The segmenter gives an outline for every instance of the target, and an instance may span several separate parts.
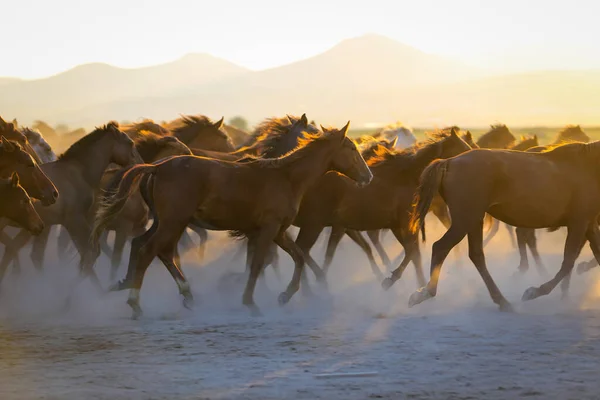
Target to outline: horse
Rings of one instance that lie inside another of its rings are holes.
[[[479,147],[475,142],[474,140],[471,132],[467,130],[464,134],[461,135],[461,139],[467,143],[470,147],[472,149],[479,148]]]
[[[565,296],[568,289],[568,281],[563,279],[569,275],[587,238],[596,258],[600,258],[600,235],[596,218],[600,212],[600,169],[598,165],[600,154],[600,141],[587,144],[567,144],[542,153],[533,153],[504,150],[474,150],[450,159],[435,161],[423,172],[411,220],[411,228],[414,232],[421,230],[425,240],[424,218],[435,193],[439,191],[449,207],[452,222],[450,228],[441,239],[433,244],[430,277],[428,284],[411,295],[408,306],[413,306],[435,296],[442,264],[449,251],[467,235],[469,246],[469,256],[480,274],[494,302],[504,311],[512,311],[512,306],[503,296],[487,269],[482,243],[483,220],[485,212],[510,225],[534,229],[566,226],[568,231],[561,268],[552,279],[538,287],[531,287],[524,292],[521,300],[526,301],[548,294],[562,281],[561,288]]]
[[[90,211],[94,204],[95,195],[104,172],[110,163],[126,166],[139,161],[139,156],[136,151],[132,140],[118,128],[118,124],[110,122],[80,139],[54,162],[42,164],[40,168],[52,181],[62,194],[55,203],[46,207],[40,207],[36,204],[36,210],[44,222],[47,230],[53,225],[62,225],[69,233],[80,255],[80,269],[82,278],[90,276],[96,285],[101,286],[92,268],[97,255],[95,249],[89,249],[89,239],[91,226]],[[0,282],[10,262],[30,239],[30,235],[25,231],[21,231],[7,248],[0,264]],[[41,260],[34,260],[34,265],[41,266]],[[32,255],[40,251],[33,248]]]
[[[32,148],[39,158],[42,163],[52,162],[57,160],[58,158],[56,154],[48,143],[44,138],[41,133],[28,127],[20,128],[21,133],[26,137]]]
[[[376,136],[380,136],[390,140],[396,139],[396,143],[395,148],[399,150],[407,148],[416,144],[417,140],[412,131],[412,130],[399,121],[398,122],[383,127],[380,131],[376,133]]]
[[[44,224],[33,206],[31,199],[25,190],[20,184],[18,175],[15,171],[8,179],[0,178],[0,217],[7,218],[17,225],[27,230],[34,235],[38,235],[44,228]]]
[[[458,137],[455,129],[432,134],[432,138],[413,149],[398,152],[381,149],[377,157],[371,159],[367,162],[373,173],[373,181],[367,187],[358,187],[348,178],[336,173],[329,173],[320,178],[314,186],[309,189],[303,199],[293,224],[301,229],[295,241],[297,245],[307,255],[325,226],[350,229],[356,231],[390,229],[398,241],[405,248],[405,256],[400,265],[393,273],[391,283],[399,278],[409,261],[413,261],[419,279],[424,281],[421,265],[418,241],[414,235],[410,235],[408,229],[408,217],[420,173],[430,162],[437,158],[451,157],[471,148]],[[383,275],[374,261],[370,259],[372,272],[382,281]],[[325,264],[323,273],[328,272]]]
[[[173,259],[176,244],[191,218],[201,222],[206,229],[236,231],[249,237],[253,247],[251,267],[242,302],[255,315],[260,313],[253,299],[253,292],[270,245],[274,242],[293,258],[295,265],[293,277],[286,290],[279,297],[280,305],[286,304],[298,289],[305,260],[303,253],[286,234],[287,228],[292,224],[304,193],[320,177],[330,170],[335,170],[348,176],[359,184],[366,185],[372,180],[371,171],[358,152],[355,145],[346,135],[349,127],[349,122],[341,129],[323,129],[323,134],[311,136],[301,140],[297,149],[278,159],[259,159],[244,163],[235,163],[192,156],[175,157],[155,165],[135,166],[126,173],[111,201],[104,206],[97,215],[92,240],[103,230],[105,221],[125,203],[133,182],[139,180],[154,219],[152,227],[143,235],[133,239],[127,276],[111,290],[131,289],[128,301],[135,319],[140,316],[139,295],[145,271],[157,255],[175,279],[184,298],[184,305],[190,307],[193,300],[188,282]]]
[[[248,141],[250,137],[250,133],[246,132],[246,131],[228,124],[223,124],[223,128],[226,132],[230,138],[234,146],[234,147],[238,148]]]
[[[208,117],[200,115],[195,116],[189,115],[184,115],[179,118],[167,124],[166,128],[172,133],[170,134],[178,139],[190,148],[196,148],[206,150],[226,153],[233,152],[235,149],[233,144],[227,133],[222,130],[224,117],[218,121],[213,123]]]
[[[15,126],[14,122],[9,123],[5,122],[0,116],[0,135],[5,137],[6,139],[11,140],[18,143],[26,152],[30,154],[37,164],[41,164],[42,162],[35,151],[31,146],[24,134],[19,131]]]
[[[567,125],[558,133],[555,139],[550,145],[555,145],[574,142],[587,143],[590,141],[590,137],[583,131],[580,125]]]
[[[476,143],[480,148],[495,149],[504,149],[510,146],[516,139],[505,124],[498,124],[494,125],[491,125],[490,130],[481,136],[479,138]]]

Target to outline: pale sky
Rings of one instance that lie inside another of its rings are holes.
[[[343,39],[369,33],[378,33],[428,52],[444,55],[475,65],[502,70],[561,69],[581,69],[600,68],[600,0],[502,0],[498,1],[454,0],[371,0],[367,1],[347,0],[304,0],[296,2],[281,0],[215,0],[210,2],[198,0],[113,0],[95,1],[69,0],[11,0],[2,6],[3,16],[0,25],[0,76],[35,78],[54,74],[83,63],[103,62],[122,67],[136,67],[167,62],[192,52],[208,53],[252,69],[264,69],[288,63],[323,52]]]

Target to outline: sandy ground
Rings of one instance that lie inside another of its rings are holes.
[[[291,261],[282,253],[283,283],[268,273],[266,285],[257,287],[256,299],[265,316],[251,318],[241,303],[241,287],[219,287],[219,277],[228,270],[243,270],[242,264],[231,259],[237,245],[218,235],[211,236],[206,260],[200,265],[189,252],[184,266],[198,303],[192,312],[182,308],[175,283],[158,263],[149,270],[142,293],[143,319],[131,322],[124,292],[101,297],[86,283],[76,289],[74,306],[67,312],[60,311],[75,271],[75,260],[66,266],[57,262],[54,250],[50,249],[48,267],[42,276],[30,269],[27,252],[21,256],[25,272],[4,282],[0,296],[0,399],[273,399],[290,398],[313,399],[365,399],[369,398],[410,399],[596,399],[600,397],[600,271],[574,277],[570,299],[561,301],[559,290],[549,296],[525,304],[519,300],[526,287],[543,282],[533,268],[525,277],[512,277],[518,258],[502,230],[488,250],[489,269],[503,291],[518,311],[513,314],[499,313],[491,301],[481,280],[466,257],[451,256],[445,265],[437,298],[409,310],[407,298],[417,286],[412,269],[389,292],[384,292],[373,278],[363,255],[349,241],[343,241],[332,267],[328,293],[313,286],[318,295],[310,299],[299,294],[283,309],[276,304],[277,295],[291,275]],[[541,233],[541,248],[549,270],[556,272],[565,234],[559,232],[552,234]],[[315,375],[333,372],[376,372],[376,376],[320,379]],[[107,285],[108,260],[104,257],[98,262],[97,269]],[[390,234],[384,239],[393,257],[400,251]],[[322,245],[313,251],[317,259],[322,259]],[[428,261],[431,244],[423,247]],[[590,253],[587,247],[581,258],[588,258]]]

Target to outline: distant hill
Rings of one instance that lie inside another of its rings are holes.
[[[6,87],[23,90],[28,82],[31,86],[19,98],[10,114],[10,105],[0,105],[0,109],[8,117],[15,115],[27,119],[43,118],[55,122],[66,122],[73,126],[99,124],[110,119],[129,120],[146,117],[162,120],[174,118],[180,113],[202,113],[214,118],[242,115],[253,124],[267,116],[306,112],[310,118],[326,124],[340,124],[350,119],[355,127],[367,124],[392,122],[399,119],[413,126],[457,124],[472,126],[484,126],[497,121],[519,125],[542,124],[562,125],[568,123],[594,124],[600,121],[600,71],[545,71],[520,74],[493,76],[487,71],[471,67],[446,58],[428,54],[380,35],[366,35],[343,41],[329,50],[316,56],[277,68],[252,72],[208,56],[199,56],[202,60],[186,60],[191,64],[203,67],[185,67],[186,58],[170,64],[134,70],[124,70],[100,64],[79,67],[53,78],[52,85],[44,81],[20,82]],[[50,102],[55,93],[59,93],[60,101]],[[179,65],[179,73],[174,73],[174,65]],[[8,98],[3,95],[0,104]]]
[[[121,99],[157,96],[189,85],[193,86],[245,74],[248,70],[223,60],[204,54],[190,54],[173,62],[144,68],[130,69],[120,68],[100,63],[85,64],[48,78],[35,80],[10,82],[3,86],[0,101],[0,109],[4,115],[12,115],[25,119],[32,119],[38,116],[48,117],[55,114],[76,113],[78,109],[96,104],[117,101]]]

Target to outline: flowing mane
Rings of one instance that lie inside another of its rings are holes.
[[[135,139],[134,141],[137,151],[145,162],[149,162],[155,159],[158,153],[170,145],[175,143],[179,143],[183,146],[186,146],[176,138],[171,136],[161,136],[151,132],[145,131],[140,131],[140,136]]]
[[[284,117],[274,117],[265,119],[256,127],[251,135],[254,142],[246,148],[251,148],[258,149],[261,155],[268,158],[275,157],[288,153],[292,149],[297,148],[302,134],[300,131],[300,136],[290,137],[290,133],[296,123],[303,117],[289,116]],[[308,124],[307,132],[314,134],[320,132],[317,128],[310,124]]]
[[[588,143],[590,140],[589,136],[583,131],[580,125],[568,125],[558,133],[556,138],[552,144],[556,144],[574,142]]]
[[[140,134],[142,131],[149,132],[153,133],[157,135],[164,136],[169,134],[169,130],[161,125],[156,123],[151,119],[145,119],[141,121],[121,126],[121,130],[127,134],[130,135],[134,133]]]
[[[112,121],[107,124],[99,128],[98,127],[92,132],[86,135],[77,141],[72,145],[62,154],[57,158],[60,160],[68,160],[75,159],[83,155],[107,134],[113,133],[119,131],[118,123]]]

